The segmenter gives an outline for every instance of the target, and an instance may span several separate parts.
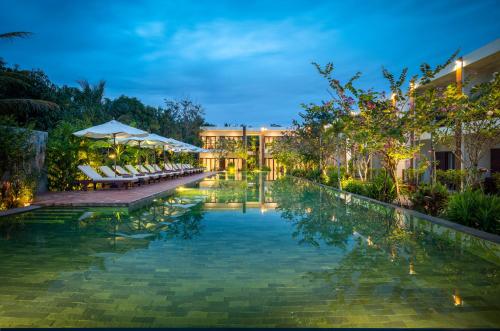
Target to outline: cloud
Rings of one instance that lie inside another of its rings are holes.
[[[134,31],[136,33],[135,34],[143,38],[156,38],[163,37],[165,29],[165,27],[164,23],[160,22],[149,22],[136,27]]]
[[[156,49],[144,55],[143,59],[151,61],[170,56],[178,56],[192,60],[198,59],[219,60],[225,60],[238,59],[285,53],[293,49],[306,48],[314,45],[321,41],[327,33],[329,37],[333,36],[334,31],[324,31],[317,27],[307,27],[296,25],[291,21],[263,22],[248,21],[244,22],[236,21],[225,21],[217,20],[196,25],[191,28],[185,28],[177,30],[163,48]]]

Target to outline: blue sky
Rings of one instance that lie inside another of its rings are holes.
[[[107,97],[116,97],[122,94],[136,97],[153,106],[162,105],[164,98],[189,97],[205,106],[207,121],[215,124],[232,123],[258,125],[269,123],[289,124],[292,118],[297,118],[301,103],[317,102],[328,98],[327,85],[311,65],[312,60],[322,63],[333,61],[339,78],[346,79],[359,70],[364,73],[361,85],[386,88],[380,73],[382,65],[398,73],[406,65],[415,73],[421,62],[438,63],[460,47],[463,55],[500,37],[500,1],[269,1],[187,1],[154,0],[150,1],[1,0],[0,5],[0,32],[15,31],[30,31],[35,33],[30,39],[0,43],[0,55],[10,64],[15,63],[27,68],[41,68],[58,84],[76,85],[77,80],[86,79],[93,83],[101,79],[107,80]]]

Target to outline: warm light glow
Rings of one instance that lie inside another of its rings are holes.
[[[26,207],[30,206],[30,203],[28,202],[26,203],[24,203],[24,207]]]
[[[455,291],[455,294],[451,296],[453,297],[454,306],[462,306],[463,304],[463,300],[459,294],[458,291]]]
[[[312,209],[310,208],[306,208],[305,211],[307,213],[311,213],[312,211]]]
[[[410,263],[409,270],[409,274],[411,275],[415,275],[416,273],[415,268],[414,270],[414,265],[411,261]]]
[[[369,246],[373,246],[373,241],[372,241],[370,236],[369,235],[366,241],[368,245]]]
[[[263,214],[266,212],[267,212],[267,208],[263,206],[262,206],[260,210],[262,215]]]
[[[268,129],[265,127],[261,127],[261,131],[265,131]]]
[[[457,59],[455,62],[455,70],[462,68],[464,66],[464,62],[463,59],[459,58],[461,59]]]
[[[109,158],[111,159],[115,159],[116,157],[117,156],[113,153],[111,154],[109,154]]]

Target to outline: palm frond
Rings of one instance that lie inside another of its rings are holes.
[[[55,103],[48,101],[44,100],[32,99],[0,99],[0,114],[4,111],[14,110],[23,111],[28,110],[39,111],[60,110],[59,106]]]
[[[7,39],[22,38],[26,38],[33,34],[32,32],[19,31],[17,32],[9,32],[0,34],[0,39]]]

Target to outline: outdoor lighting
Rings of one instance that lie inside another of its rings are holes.
[[[462,306],[464,302],[463,301],[463,300],[459,294],[458,291],[455,291],[455,294],[452,295],[454,306]]]
[[[116,154],[112,153],[110,154],[109,155],[110,160],[111,159],[115,159],[116,158]]]
[[[409,275],[415,275],[416,273],[415,271],[413,262],[410,262],[409,271]]]
[[[267,130],[267,128],[265,127],[261,127],[261,131],[263,132]]]
[[[462,68],[464,66],[464,62],[462,58],[460,58],[456,60],[455,63],[455,70]]]

